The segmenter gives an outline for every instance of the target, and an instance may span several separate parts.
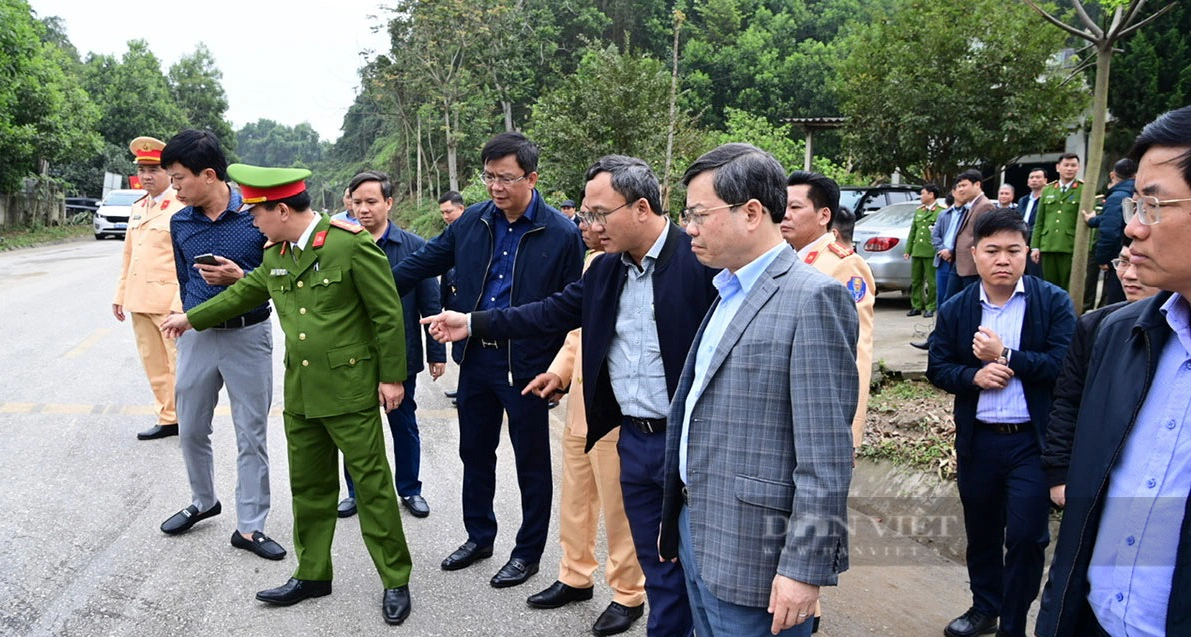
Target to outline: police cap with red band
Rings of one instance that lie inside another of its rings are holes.
[[[305,180],[313,174],[307,169],[262,167],[236,163],[228,166],[227,171],[229,177],[240,186],[243,203],[251,205],[288,198],[306,191]]]

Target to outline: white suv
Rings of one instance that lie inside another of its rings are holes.
[[[99,240],[107,236],[125,238],[132,204],[149,194],[145,191],[137,189],[122,189],[111,191],[104,197],[94,215],[94,228],[95,238]]]

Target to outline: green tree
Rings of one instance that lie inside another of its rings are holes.
[[[669,109],[670,74],[665,64],[656,59],[632,52],[621,53],[614,44],[589,50],[583,57],[575,74],[564,79],[558,87],[546,94],[535,104],[527,132],[542,148],[541,174],[544,192],[576,196],[583,185],[584,172],[594,159],[606,154],[617,153],[642,158],[658,171],[664,165],[668,130],[662,123]],[[688,113],[680,113],[675,141],[675,155],[679,166],[684,165],[707,145]]]
[[[168,81],[161,68],[159,60],[150,50],[145,40],[132,40],[120,60],[104,55],[89,54],[84,67],[84,86],[103,111],[98,128],[106,142],[124,147],[137,136],[147,135],[166,140],[187,126],[187,119],[183,110],[176,104]]]
[[[34,18],[31,8],[24,0],[0,0],[0,82],[0,191],[8,191],[18,187],[22,179],[38,171],[40,162],[57,163],[78,153],[91,154],[99,151],[100,139],[93,131],[98,112],[86,93],[62,69],[70,63],[66,50],[52,39],[55,34]]]
[[[1076,82],[1063,83],[1066,73],[1052,63],[1066,42],[1060,33],[1038,28],[1037,20],[1026,6],[989,0],[950,3],[933,0],[900,0],[891,19],[863,27],[847,43],[851,53],[840,65],[840,87],[843,97],[843,114],[850,118],[845,133],[845,143],[859,171],[884,175],[897,171],[914,181],[948,184],[961,168],[985,163],[1000,167],[1023,154],[1048,150],[1063,138],[1087,104],[1086,93]]]
[[[235,158],[236,140],[234,130],[225,118],[228,107],[227,97],[221,83],[222,73],[217,66],[213,56],[205,44],[199,43],[193,53],[184,56],[170,68],[168,77],[173,98],[186,116],[190,128],[209,130],[217,135],[226,154],[231,158]]]
[[[766,119],[739,109],[727,108],[727,116],[726,129],[713,136],[716,145],[734,142],[742,142],[751,144],[772,154],[788,172],[802,168],[805,157],[805,141],[794,137],[796,133],[790,124],[774,126]],[[856,181],[856,177],[848,172],[845,168],[825,157],[815,156],[812,161],[812,169],[825,175],[841,183],[850,183]]]

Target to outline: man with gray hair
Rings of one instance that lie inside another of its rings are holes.
[[[466,337],[501,338],[536,332],[564,332],[582,325],[581,341],[583,389],[588,423],[587,450],[619,428],[620,486],[638,560],[645,575],[645,590],[650,606],[649,637],[690,635],[692,617],[681,565],[659,560],[657,533],[661,519],[667,414],[687,354],[700,322],[716,296],[711,282],[716,272],[700,264],[692,252],[690,238],[664,215],[657,178],[642,159],[610,154],[589,167],[581,218],[598,236],[606,254],[596,258],[579,281],[543,301],[514,308],[467,314],[449,313],[432,318],[434,335],[453,341]],[[592,628],[596,636],[625,631],[630,624],[619,617],[639,618],[643,606],[629,607],[614,601]],[[528,600],[532,606],[558,606],[591,596],[590,590],[559,582]],[[560,385],[558,377],[543,373],[525,389],[546,397]]]
[[[703,155],[684,174],[688,204],[682,214],[695,256],[707,267],[724,269],[713,281],[720,295],[695,337],[671,405],[667,438],[664,497],[658,549],[663,558],[681,561],[699,637],[783,635],[810,635],[820,587],[834,585],[847,566],[847,498],[852,468],[851,423],[858,397],[856,354],[858,323],[856,305],[846,287],[801,261],[783,238],[780,226],[787,209],[787,174],[772,156],[748,144],[726,144]]]

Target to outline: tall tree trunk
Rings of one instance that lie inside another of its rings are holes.
[[[1109,81],[1113,42],[1100,42],[1096,49],[1096,73],[1092,109],[1093,116],[1086,160],[1084,188],[1080,198],[1080,211],[1093,211],[1095,204],[1095,197],[1099,187],[1099,179],[1103,161]],[[1082,312],[1088,263],[1090,229],[1081,217],[1077,217],[1076,223],[1075,241],[1070,279],[1068,287],[1078,317]]]
[[[423,150],[421,134],[421,129],[420,112],[417,117],[417,161],[416,180],[417,184],[416,193],[416,205],[419,209],[422,204],[422,178]]]
[[[451,190],[458,191],[457,147],[457,141],[454,136],[452,127],[450,101],[444,99],[444,124],[446,136],[446,144],[448,171],[449,181]]]
[[[670,205],[671,173],[673,162],[673,149],[677,123],[678,56],[680,29],[685,16],[680,10],[675,10],[673,15],[674,21],[674,35],[672,49],[672,73],[670,90],[667,141],[663,180],[662,181],[661,201],[663,208],[669,209]]]

